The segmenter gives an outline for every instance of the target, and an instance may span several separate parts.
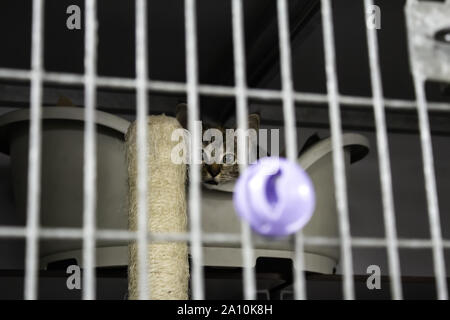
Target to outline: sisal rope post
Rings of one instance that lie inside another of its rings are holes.
[[[161,116],[149,116],[147,123],[147,164],[148,168],[147,195],[147,228],[150,233],[161,233],[186,232],[187,217],[186,212],[186,194],[185,190],[186,164],[174,164],[171,160],[171,151],[178,142],[172,142],[171,137],[173,130],[182,128],[175,118],[159,115]],[[148,284],[150,299],[164,300],[175,299],[181,300],[188,298],[188,287],[189,273],[187,244],[182,242],[148,243],[148,259],[146,279]],[[136,122],[134,122],[127,132],[126,139],[129,181],[129,230],[137,231],[137,160],[136,137]],[[128,279],[129,299],[138,299],[138,267],[137,244],[134,242],[129,245],[129,256]]]

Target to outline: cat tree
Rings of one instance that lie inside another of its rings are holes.
[[[162,233],[185,232],[187,223],[185,187],[186,175],[186,164],[174,164],[171,160],[171,151],[178,142],[172,142],[171,137],[173,130],[181,128],[176,118],[161,116],[148,116],[147,141],[147,166],[148,170],[147,191],[147,227],[149,232],[156,233]],[[176,242],[148,243],[148,270],[145,276],[148,282],[149,294],[150,299],[188,299],[188,286],[189,272],[187,255],[188,255],[187,243]],[[129,227],[132,231],[137,229],[137,160],[136,137],[136,121],[130,127],[126,136],[126,141],[129,177]],[[135,300],[138,296],[138,269],[137,245],[134,243],[129,245],[129,298]]]

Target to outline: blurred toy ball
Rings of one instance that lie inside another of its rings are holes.
[[[241,175],[236,184],[233,197],[234,207],[240,217],[246,220],[257,233],[267,236],[280,237],[289,235],[298,231],[310,220],[315,208],[315,195],[313,183],[307,174],[298,164],[279,157],[267,157],[260,160],[246,169]]]

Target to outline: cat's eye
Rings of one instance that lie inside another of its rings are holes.
[[[224,155],[222,160],[223,164],[228,164],[228,165],[236,163],[235,162],[235,158],[233,153],[228,153]]]

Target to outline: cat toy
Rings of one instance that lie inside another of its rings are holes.
[[[262,235],[274,237],[282,237],[295,233],[308,223],[315,209],[315,193],[313,183],[305,171],[297,164],[280,157],[265,157],[246,169],[241,175],[236,184],[233,197],[235,209],[239,216],[250,224],[253,230]]]

